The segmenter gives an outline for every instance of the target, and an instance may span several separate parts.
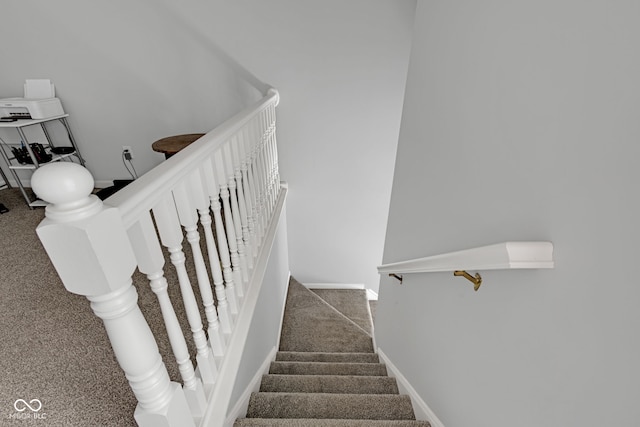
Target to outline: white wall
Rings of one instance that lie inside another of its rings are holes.
[[[249,94],[244,76],[237,80],[225,64],[229,56],[262,80],[279,89],[282,101],[278,109],[281,176],[290,183],[289,218],[292,274],[301,281],[363,283],[376,290],[379,279],[375,268],[381,261],[410,44],[415,0],[231,0],[199,1],[85,2],[80,0],[30,1],[3,4],[0,27],[1,48],[3,61],[0,96],[19,96],[24,78],[51,78],[55,83],[81,147],[97,179],[128,178],[120,159],[121,145],[132,145],[138,170],[146,171],[163,159],[148,148],[157,138],[178,133],[205,131],[236,110]]]
[[[132,146],[134,154],[134,164],[139,173],[145,172],[163,160],[164,156],[151,150],[151,142],[163,137],[183,133],[206,132],[258,97],[258,92],[233,70],[212,40],[203,39],[183,22],[175,11],[159,2],[145,1],[140,2],[116,1],[87,2],[80,0],[30,0],[3,4],[0,16],[0,53],[3,61],[0,70],[0,97],[22,96],[23,81],[28,78],[50,78],[56,86],[56,93],[70,117],[69,122],[90,170],[98,181],[130,177],[122,163],[121,155],[122,145]],[[0,136],[8,142],[20,141],[16,133],[4,131]]]
[[[555,246],[555,270],[485,272],[483,285],[476,294],[466,280],[443,273],[406,276],[402,287],[383,279],[376,325],[377,343],[409,380],[447,427],[607,426],[636,426],[640,417],[640,340],[640,289],[637,279],[640,204],[638,194],[640,145],[640,48],[640,3],[620,0],[588,2],[565,0],[526,2],[494,0],[484,1],[419,1],[383,261],[392,262],[508,240],[552,240]]]
[[[381,261],[408,60],[415,0],[269,0],[217,0],[209,7],[193,0],[189,6],[204,12],[192,14],[194,25],[210,35],[247,68],[280,91],[278,142],[282,178],[290,184],[288,208],[290,261],[292,275],[302,282],[363,283],[377,291],[379,278],[375,268]]]

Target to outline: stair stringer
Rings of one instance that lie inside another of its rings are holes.
[[[225,420],[224,427],[232,427],[236,419],[243,417],[246,415],[251,395],[254,392],[258,392],[260,388],[262,377],[269,372],[270,365],[276,359],[277,347],[274,347],[262,364],[234,406],[229,412]]]
[[[381,360],[387,367],[388,376],[395,378],[397,382],[400,394],[407,394],[411,399],[415,415],[417,420],[422,420],[429,421],[433,427],[444,427],[444,425],[435,414],[400,371],[383,351],[381,348],[377,348],[377,353]]]

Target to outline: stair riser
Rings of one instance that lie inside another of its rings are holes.
[[[265,375],[262,380],[260,390],[262,392],[328,393],[365,394],[398,394],[398,388],[395,379],[388,377],[352,376],[299,375]]]
[[[309,363],[301,362],[272,362],[269,372],[271,374],[308,375],[353,375],[376,376],[387,376],[386,366],[382,364],[375,364],[369,363],[365,364],[355,363],[317,363],[313,362]]]
[[[277,352],[276,361],[288,361],[311,362],[340,363],[380,363],[378,355],[374,353],[334,353],[300,352]]]
[[[415,418],[410,399],[403,395],[369,395],[335,394],[279,393],[260,393],[252,394],[247,414],[247,418],[305,418],[328,419],[368,419],[391,420],[415,420]]]

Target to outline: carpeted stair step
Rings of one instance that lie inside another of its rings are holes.
[[[276,355],[276,361],[289,361],[312,362],[334,362],[357,363],[380,363],[377,353],[348,353],[304,352],[280,351]]]
[[[387,376],[387,370],[374,351],[371,330],[370,311],[364,291],[322,290],[314,293],[291,277],[285,309],[279,351],[270,366],[269,374],[263,376],[259,392],[251,394],[246,417],[236,420],[234,427],[366,427],[431,427],[427,421],[416,421],[409,396],[399,394],[396,380]]]
[[[260,392],[251,394],[250,402],[247,413],[247,418],[298,418],[357,419],[406,420],[416,420],[410,399],[407,395],[387,394],[370,395],[366,394],[299,393],[281,393]]]
[[[314,362],[281,362],[277,361],[271,363],[270,367],[269,374],[308,375],[352,375],[375,376],[387,376],[386,365],[378,363],[336,363]]]
[[[431,427],[430,423],[426,421],[406,420],[351,420],[329,419],[277,419],[255,418],[244,418],[236,421],[233,426],[236,427],[365,427],[369,426],[376,427]]]
[[[307,393],[331,393],[354,394],[399,394],[396,379],[390,377],[372,376],[330,375],[263,375],[260,389],[261,392],[284,392]]]

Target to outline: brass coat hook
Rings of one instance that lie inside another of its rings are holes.
[[[390,273],[389,276],[394,278],[398,280],[399,280],[400,283],[398,284],[402,284],[403,280],[403,276],[392,273]]]
[[[475,277],[470,275],[470,274],[465,271],[458,270],[453,272],[454,276],[460,276],[464,277],[473,283],[474,283],[474,290],[477,291],[482,283],[482,279],[479,273],[475,273]]]

